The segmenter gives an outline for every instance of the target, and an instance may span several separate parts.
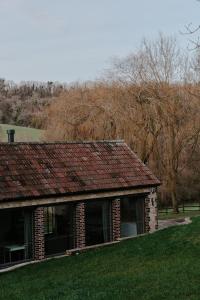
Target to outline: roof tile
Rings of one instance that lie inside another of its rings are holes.
[[[0,201],[12,199],[31,197],[39,197],[55,195],[61,195],[69,193],[76,193],[114,189],[138,187],[143,186],[155,186],[160,184],[159,180],[155,177],[152,173],[138,158],[124,142],[120,141],[102,141],[104,142],[50,143],[0,143]]]

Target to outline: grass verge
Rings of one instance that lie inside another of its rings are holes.
[[[150,235],[143,236],[132,240],[127,240],[115,245],[95,250],[90,251],[77,255],[49,261],[38,264],[32,265],[7,273],[0,275],[0,299],[5,300],[21,300],[68,299],[73,300],[82,299],[115,299],[162,300],[166,299],[173,300],[195,300],[200,299],[200,258],[199,254],[200,250],[200,217],[193,220],[192,224],[174,227],[163,230]]]

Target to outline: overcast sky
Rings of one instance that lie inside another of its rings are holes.
[[[125,56],[138,47],[142,38],[146,37],[151,39],[157,36],[159,31],[169,35],[177,35],[183,48],[188,45],[187,37],[179,34],[184,30],[184,26],[191,22],[196,26],[200,21],[200,4],[195,0],[55,0],[0,0],[0,77],[16,81],[27,80],[72,82],[78,80],[94,80],[108,64],[111,57],[116,56]]]

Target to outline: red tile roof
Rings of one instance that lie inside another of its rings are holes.
[[[120,141],[103,141],[101,142],[51,143],[0,143],[0,201],[7,200],[31,197],[38,197],[88,192],[147,186],[155,186],[160,184],[159,180],[155,177],[152,173],[138,158],[124,142]]]

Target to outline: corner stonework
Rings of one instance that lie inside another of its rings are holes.
[[[77,204],[76,202],[75,213],[75,243],[77,248],[84,248],[86,245],[86,240],[85,223],[85,203],[83,202],[78,202]]]
[[[115,241],[119,240],[121,236],[120,227],[121,223],[120,208],[120,199],[116,199],[112,200],[112,232],[112,237],[113,241]]]
[[[153,232],[158,229],[158,217],[157,202],[157,198],[156,189],[152,187],[151,191],[145,200],[145,232]]]

